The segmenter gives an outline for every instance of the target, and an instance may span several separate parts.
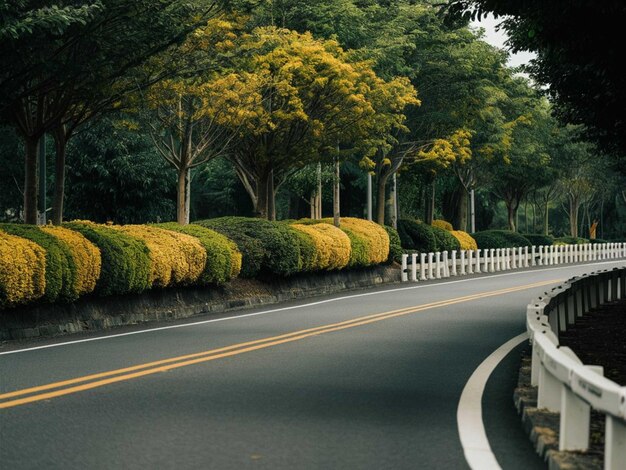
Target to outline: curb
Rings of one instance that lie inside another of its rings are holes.
[[[142,324],[150,322],[179,320],[205,314],[218,314],[283,302],[389,284],[400,283],[400,270],[398,266],[377,266],[358,270],[317,273],[265,280],[249,279],[236,279],[223,286],[215,287],[196,287],[153,290],[134,295],[102,297],[86,297],[70,304],[45,304],[0,311],[0,342],[54,337],[76,333],[100,331],[118,327]]]

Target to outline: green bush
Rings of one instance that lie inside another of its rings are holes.
[[[591,242],[587,239],[585,238],[566,236],[562,237],[559,237],[554,240],[554,244],[562,245],[579,244],[586,244]]]
[[[587,242],[593,244],[598,244],[611,243],[613,242],[604,239],[600,239],[596,238],[597,239],[591,239]],[[586,241],[585,243],[587,243]]]
[[[433,231],[431,226],[423,223],[408,219],[400,219],[398,222],[398,233],[401,241],[402,249],[415,250],[419,253],[427,253],[437,251],[437,239]]]
[[[390,226],[384,225],[383,227],[387,232],[389,237],[390,243],[390,249],[388,258],[387,263],[392,263],[393,261],[400,262],[403,254],[400,237],[397,230]]]
[[[487,230],[489,231],[478,232],[470,235],[475,239],[479,249],[504,248],[531,246],[530,241],[520,234],[511,231],[501,230]]]
[[[198,239],[207,253],[207,260],[203,272],[198,280],[198,284],[221,284],[229,280],[233,271],[233,261],[232,252],[237,250],[237,245],[222,234],[215,231],[199,225],[181,225],[175,222],[156,224],[157,228],[158,227],[192,236]]]
[[[45,293],[42,299],[48,302],[63,301],[72,301],[78,299],[78,294],[74,289],[77,273],[76,267],[69,246],[55,237],[43,231],[38,227],[34,225],[12,224],[0,224],[0,229],[6,233],[30,240],[44,249],[45,253]]]
[[[151,287],[150,282],[151,263],[148,249],[145,243],[120,231],[104,226],[85,221],[74,221],[63,224],[65,227],[80,233],[100,249],[102,262],[101,272],[95,288],[96,293],[103,296],[116,294],[139,293]]]
[[[540,234],[523,234],[524,237],[529,240],[532,245],[536,246],[540,246],[553,245],[554,243],[554,238],[548,235]]]
[[[299,239],[287,225],[262,219],[239,217],[223,217],[214,219],[208,219],[194,223],[214,230],[228,237],[236,243],[243,256],[242,267],[242,275],[246,277],[254,277],[260,273],[287,276],[297,273],[301,265]]]
[[[461,246],[459,240],[451,234],[448,230],[434,226],[430,226],[436,239],[436,248],[435,252],[441,252],[446,251],[450,252],[454,250],[459,251]]]
[[[350,254],[350,259],[347,267],[364,267],[370,265],[369,254],[369,247],[366,240],[365,240],[352,230],[344,227],[339,228],[347,235],[350,240],[351,249]]]
[[[299,270],[305,272],[309,272],[317,270],[316,266],[317,252],[316,247],[311,235],[289,227],[293,235],[297,240],[300,253],[300,257]]]

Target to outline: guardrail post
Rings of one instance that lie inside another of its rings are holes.
[[[436,279],[441,279],[442,275],[442,273],[441,252],[436,252],[435,255],[435,263],[436,267],[435,276]]]
[[[426,270],[426,254],[421,252],[420,257],[420,280],[422,280],[422,281],[427,279]]]
[[[626,461],[626,422],[610,415],[606,415],[605,434],[605,449],[604,456],[605,460],[604,467],[605,470],[616,470],[623,469]]]
[[[495,257],[496,255],[495,264],[495,270],[496,272],[501,271],[501,266],[502,250],[501,248],[497,248],[495,251]]]
[[[541,266],[542,265],[544,264],[544,246],[541,245],[538,247],[539,249],[537,264]],[[546,246],[545,248],[547,248]]]
[[[481,249],[477,249],[476,251],[475,249],[476,255],[476,260],[474,272],[477,273],[481,273],[481,266],[480,268],[481,262],[480,256],[481,252]]]
[[[415,253],[411,254],[411,279],[414,283],[418,281],[417,276],[417,255],[418,254]]]
[[[552,412],[559,412],[561,408],[561,382],[551,374],[542,363],[539,370],[538,393],[537,407],[540,409],[544,408]]]
[[[587,450],[589,445],[590,415],[590,405],[580,398],[564,383],[561,386],[561,401],[559,435],[559,451],[583,451]],[[560,347],[561,351],[579,364],[583,364],[580,360],[570,348],[566,347]]]
[[[448,252],[446,249],[443,253],[443,277],[447,278],[450,277],[449,262]]]
[[[429,254],[428,252],[428,279],[431,280],[434,278],[433,263],[433,261],[434,253],[430,252]]]
[[[487,273],[488,271],[489,273],[489,259],[488,255],[489,251],[488,249],[483,249],[483,262],[484,260],[483,267],[483,272]]]
[[[489,272],[493,273],[494,271],[495,273],[495,249],[492,248],[488,251],[490,251],[490,267]]]
[[[465,260],[466,250],[461,250],[460,254],[461,264],[461,275],[465,275],[466,273],[466,269]]]
[[[503,269],[506,270],[510,270],[511,268],[511,248],[507,248],[504,250],[504,259],[503,257],[504,264]]]
[[[468,250],[467,253],[468,257],[467,264],[467,270],[468,274],[473,274],[473,250]]]
[[[517,269],[517,248],[515,247],[510,251],[512,251],[511,256],[511,269]]]
[[[536,266],[537,262],[536,261],[535,255],[536,257],[536,248],[533,244],[533,246],[531,246],[531,256],[530,265],[532,266]],[[528,267],[528,259],[525,264],[525,267]]]
[[[401,278],[402,282],[404,282],[408,281],[407,265],[408,255],[409,254],[404,254],[402,255],[401,274]]]
[[[451,272],[452,276],[457,276],[457,251],[452,249],[451,254]]]

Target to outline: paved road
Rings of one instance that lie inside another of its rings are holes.
[[[158,325],[167,328],[143,332],[124,329],[125,335],[0,355],[0,468],[206,468],[225,469],[256,468],[340,469],[467,468],[457,430],[456,413],[461,392],[470,375],[492,351],[524,330],[525,304],[556,281],[601,267],[597,265],[539,270],[374,289],[366,292],[316,299],[311,304],[293,303],[228,317],[204,317],[209,322]],[[512,406],[512,388],[516,379],[519,347],[505,358],[489,380],[483,400],[485,428],[494,453],[503,468],[543,468],[524,436]],[[19,348],[40,347],[50,343],[19,344]]]

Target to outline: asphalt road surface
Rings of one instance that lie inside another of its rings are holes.
[[[0,350],[0,469],[102,468],[305,469],[468,469],[457,428],[457,409],[462,390],[475,369],[503,343],[525,331],[525,306],[532,298],[573,275],[623,264],[623,262],[572,266],[385,287],[246,311],[236,315],[208,316],[185,323],[163,323],[150,330],[127,329],[94,336],[66,337],[55,341],[3,346]],[[484,428],[494,455],[503,469],[545,468],[534,453],[511,403],[522,344],[505,357],[489,378],[482,400]]]

